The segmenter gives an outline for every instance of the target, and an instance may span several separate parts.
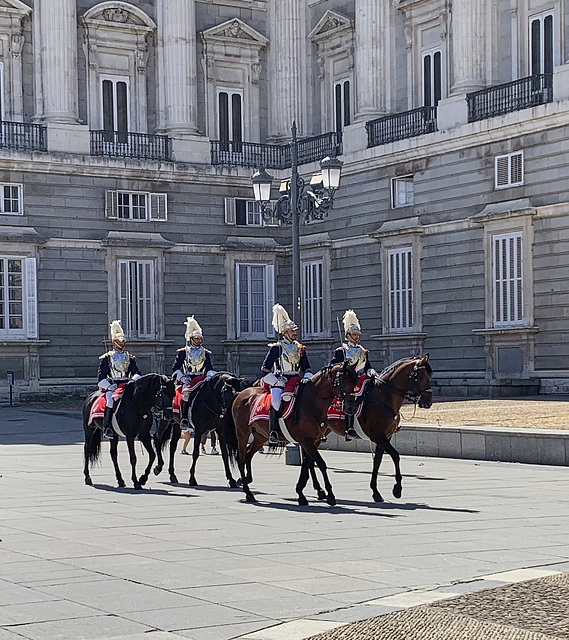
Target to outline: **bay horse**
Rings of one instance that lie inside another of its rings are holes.
[[[323,434],[328,408],[335,397],[342,401],[347,412],[355,412],[355,403],[351,395],[357,382],[357,375],[354,367],[346,361],[342,364],[337,364],[325,367],[319,371],[309,380],[299,385],[296,397],[294,410],[285,420],[286,429],[294,441],[298,442],[303,452],[301,469],[296,488],[299,506],[305,506],[309,503],[303,493],[307,482],[311,465],[316,464],[324,477],[326,493],[326,501],[332,506],[337,503],[328,477],[326,465],[318,450],[318,445]],[[251,462],[254,455],[268,439],[268,418],[259,418],[250,423],[251,411],[255,403],[265,391],[262,387],[254,386],[240,392],[233,404],[232,414],[238,441],[236,460],[239,468],[243,490],[246,495],[246,502],[257,502],[255,498],[248,485],[252,482],[252,471]],[[279,439],[286,441],[280,434]]]
[[[376,445],[370,484],[374,501],[382,503],[383,499],[377,488],[378,471],[385,451],[391,456],[395,467],[395,484],[393,488],[393,496],[400,499],[402,491],[402,477],[400,469],[400,455],[390,441],[393,435],[399,428],[401,407],[406,399],[413,401],[423,408],[430,408],[432,404],[432,391],[429,384],[434,371],[428,362],[429,357],[427,353],[424,357],[404,358],[388,366],[379,376],[368,381],[364,393],[361,414],[357,419],[363,435]],[[328,419],[326,423],[327,428],[341,436],[345,436],[345,419]]]
[[[171,416],[175,389],[173,379],[156,373],[149,373],[127,384],[115,413],[117,423],[127,442],[132,472],[131,477],[135,489],[140,489],[147,482],[151,467],[156,456],[150,434],[154,417],[158,420]],[[102,418],[95,418],[89,423],[90,413],[93,402],[103,394],[99,389],[86,396],[82,412],[85,437],[84,454],[84,469],[85,483],[91,487],[93,483],[88,469],[100,458],[102,431]],[[134,441],[137,436],[149,454],[149,462],[143,475],[138,479],[136,475],[136,457]],[[118,446],[119,436],[117,432],[110,440],[110,452],[119,488],[125,486],[118,464]]]
[[[230,488],[237,488],[237,483],[231,473],[229,458],[229,450],[236,451],[237,443],[234,426],[231,417],[231,406],[238,393],[249,386],[244,378],[240,378],[228,372],[219,372],[203,383],[197,392],[191,408],[191,420],[195,431],[194,436],[193,461],[190,469],[189,486],[197,486],[195,471],[200,452],[199,444],[203,434],[215,430],[218,436],[227,480]],[[174,460],[178,441],[181,435],[180,424],[180,414],[173,413],[171,419],[160,421],[154,438],[158,461],[154,470],[155,476],[162,472],[164,462],[162,451],[169,439],[170,443],[169,460],[169,470],[170,482],[178,483],[174,467]]]

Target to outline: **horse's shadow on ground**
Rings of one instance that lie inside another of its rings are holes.
[[[189,493],[180,494],[164,489],[148,486],[146,486],[141,489],[136,489],[133,487],[119,487],[115,485],[111,485],[98,483],[94,483],[91,488],[108,492],[115,493],[137,495],[164,495],[174,497],[192,498],[197,497]],[[181,486],[181,483],[179,483],[172,486]]]
[[[329,472],[332,472],[340,474],[357,474],[370,476],[371,470],[356,470],[340,468],[336,468],[328,466],[327,468]],[[427,476],[407,473],[402,476],[405,478],[413,478],[421,480],[442,481],[447,481],[447,478]],[[388,472],[384,472],[380,471],[377,476],[381,478],[387,478],[394,476]]]
[[[296,498],[284,498],[285,502],[275,502],[269,501],[263,502],[247,503],[245,499],[239,501],[244,504],[251,504],[256,507],[288,511],[302,513],[316,513],[320,514],[328,512],[332,514],[349,514],[390,518],[400,517],[396,514],[372,512],[364,513],[358,510],[344,507],[343,505],[338,503],[334,506],[330,506],[324,501],[319,501],[315,499],[306,506],[301,506],[296,503]],[[361,503],[362,505],[369,506],[369,504]],[[254,493],[258,496],[260,494]]]
[[[338,503],[364,507],[376,507],[381,509],[407,511],[425,510],[432,511],[476,514],[481,512],[479,510],[460,508],[451,508],[431,506],[424,503],[413,503],[391,502],[387,501],[375,503],[376,502],[367,502],[346,500],[342,500]]]

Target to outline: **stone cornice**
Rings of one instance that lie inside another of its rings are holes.
[[[204,41],[209,42],[227,43],[230,42],[239,46],[262,48],[266,46],[269,42],[268,38],[257,31],[238,18],[234,18],[223,23],[210,28],[202,32],[201,36]]]
[[[2,220],[0,217],[0,228],[2,236],[2,241],[9,242],[21,242],[37,244],[42,244],[46,242],[47,238],[40,235],[34,227],[24,226],[18,226],[2,225]]]
[[[138,247],[168,248],[173,246],[175,243],[165,239],[160,233],[147,233],[116,231],[109,231],[106,237],[101,242],[102,246]]]

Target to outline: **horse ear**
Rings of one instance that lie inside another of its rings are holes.
[[[420,363],[421,366],[426,365],[429,359],[429,353],[426,353],[424,357],[422,359]]]

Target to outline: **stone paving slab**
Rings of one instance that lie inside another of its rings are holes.
[[[299,469],[284,465],[283,457],[256,456],[253,488],[259,503],[246,505],[241,491],[227,489],[220,456],[200,456],[197,489],[186,485],[191,458],[177,454],[178,485],[169,484],[166,474],[151,477],[146,490],[117,489],[105,442],[100,466],[93,468],[94,487],[84,486],[82,474],[82,432],[79,417],[0,409],[0,620],[0,640],[80,640],[166,640],[231,640],[249,638],[257,640],[297,640],[409,608],[449,594],[459,595],[534,577],[569,570],[567,468],[417,457],[402,457],[403,495],[399,501],[390,497],[393,467],[386,459],[378,482],[387,502],[374,504],[369,487],[370,454],[335,451],[323,452],[339,504],[333,508],[316,500],[312,489],[307,489],[308,507],[298,507],[294,490]],[[118,457],[125,476],[130,476],[126,448],[121,441]],[[144,454],[136,445],[142,474]]]

